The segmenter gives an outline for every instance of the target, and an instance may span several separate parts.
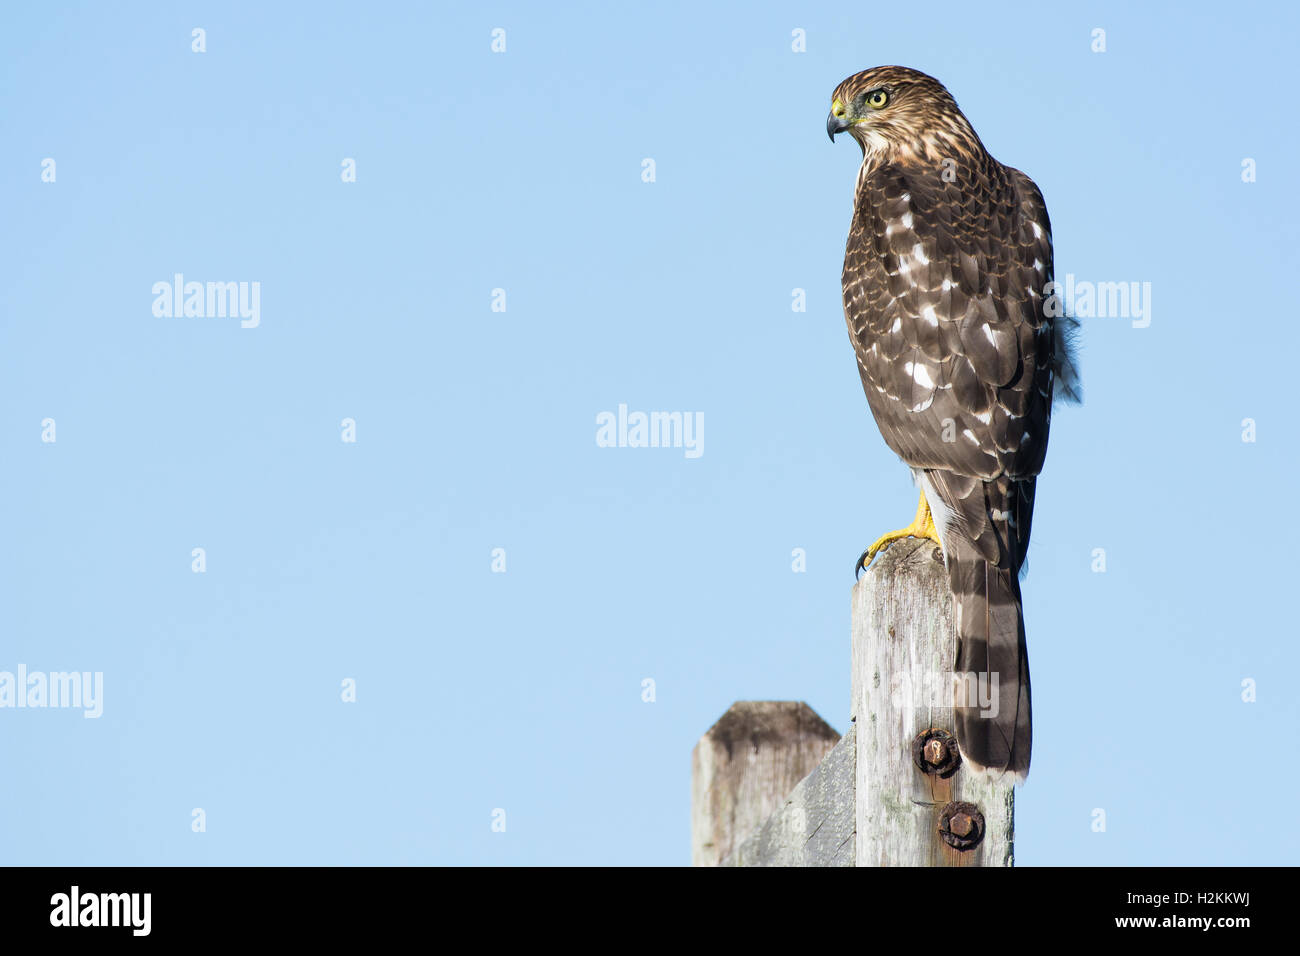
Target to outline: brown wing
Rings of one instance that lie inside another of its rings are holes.
[[[1048,439],[1054,342],[1050,321],[1043,313],[1043,290],[1052,277],[1051,228],[1039,190],[1024,174],[989,160],[972,175],[947,183],[941,170],[888,165],[869,171],[860,182],[843,274],[844,308],[866,395],[885,441],[909,465],[973,478],[1026,480],[1041,471]],[[991,546],[987,558],[1018,567],[1028,540],[1033,484],[1027,482],[1011,490],[1024,517],[1008,556]]]
[[[860,187],[843,272],[844,305],[867,397],[886,442],[910,465],[990,478],[1001,474],[1030,478],[1041,469],[1046,445],[1051,386],[1052,334],[1043,312],[1043,289],[1053,273],[1050,228],[1040,194],[1028,177],[993,162],[990,176],[975,176],[975,184],[943,181],[940,171],[886,165],[865,177]]]

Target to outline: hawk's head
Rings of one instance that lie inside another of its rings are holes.
[[[952,97],[939,81],[919,71],[899,66],[879,66],[848,77],[835,89],[826,128],[832,140],[837,133],[847,131],[861,146],[865,156],[888,161],[941,158],[959,153],[977,155],[984,151],[977,136]]]

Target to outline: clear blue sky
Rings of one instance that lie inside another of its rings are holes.
[[[691,746],[734,699],[803,699],[843,732],[849,703],[849,597],[854,559],[874,536],[911,519],[916,492],[870,420],[841,313],[839,277],[859,151],[823,130],[830,92],[844,76],[882,62],[920,67],[948,85],[992,153],[1039,183],[1054,221],[1058,276],[1152,283],[1150,326],[1113,318],[1086,321],[1081,349],[1087,404],[1059,412],[1038,497],[1025,600],[1035,698],[1035,764],[1016,806],[1019,864],[1291,863],[1300,840],[1277,816],[1278,800],[1300,788],[1290,740],[1297,724],[1295,582],[1297,424],[1289,294],[1298,269],[1293,4],[1064,5],[860,4],[744,5],[168,4],[7,5],[0,26],[0,253],[0,670],[103,672],[103,712],[0,708],[0,862],[34,864],[682,864],[688,862]],[[260,326],[244,330],[234,318],[156,318],[151,287],[178,272],[189,280],[260,282]],[[701,412],[704,451],[597,447],[595,417],[618,408]],[[806,549],[807,573],[791,572],[792,549]],[[206,29],[206,53],[191,52],[193,27]],[[1106,53],[1091,52],[1093,28],[1106,29]],[[506,573],[492,573],[492,549],[506,549]],[[791,52],[793,29],[806,30],[807,53]],[[357,182],[341,182],[343,159],[356,159]],[[807,312],[792,312],[792,289],[806,289]]]

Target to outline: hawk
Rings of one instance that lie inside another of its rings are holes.
[[[1040,191],[1028,176],[993,159],[943,84],[918,70],[884,65],[850,76],[835,89],[826,126],[830,136],[847,131],[863,150],[842,276],[844,312],[869,406],[886,443],[911,469],[921,492],[916,518],[907,528],[881,536],[859,559],[859,571],[890,543],[909,536],[932,539],[941,547],[954,600],[958,651],[953,673],[997,693],[996,705],[982,712],[976,700],[956,699],[956,730],[963,757],[977,769],[1024,779],[1029,769],[1031,741],[1030,684],[1019,580],[1030,536],[1036,477],[1044,465],[1053,397],[1078,400],[1077,380],[1069,346],[1069,322],[1047,293],[1054,274],[1050,221]]]

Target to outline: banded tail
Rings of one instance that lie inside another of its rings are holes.
[[[954,672],[957,687],[956,734],[963,758],[976,768],[996,773],[1008,772],[1023,780],[1028,773],[1032,739],[1030,679],[1019,579],[1032,518],[1034,479],[1015,480],[1005,476],[988,480],[928,470],[922,477],[941,538],[954,602],[957,651]]]

